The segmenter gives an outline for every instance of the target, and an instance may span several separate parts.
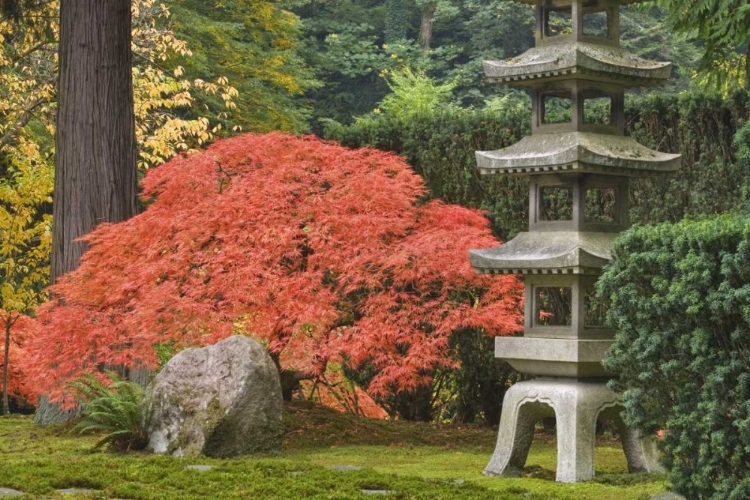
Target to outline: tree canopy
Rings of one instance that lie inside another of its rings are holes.
[[[151,205],[142,213],[120,224],[101,224],[86,239],[91,245],[80,266],[50,289],[54,298],[38,310],[37,326],[28,334],[29,375],[39,390],[59,396],[63,383],[105,364],[157,366],[157,347],[167,345],[174,349],[211,343],[237,332],[263,339],[285,368],[322,374],[329,362],[342,362],[354,368],[366,363],[375,373],[368,387],[373,394],[412,389],[428,382],[436,368],[455,365],[448,348],[449,335],[458,328],[482,328],[496,335],[519,331],[522,288],[517,278],[475,275],[466,259],[468,248],[497,245],[481,212],[435,201],[418,204],[425,191],[423,181],[395,155],[371,150],[351,150],[309,137],[303,139],[278,134],[248,135],[216,142],[206,152],[177,158],[147,174],[143,181],[143,200]]]
[[[660,4],[666,9],[669,14],[667,19],[670,26],[678,32],[696,36],[702,43],[702,53],[701,68],[719,83],[729,84],[728,80],[745,87],[750,85],[750,25],[750,6],[743,0],[660,0]]]

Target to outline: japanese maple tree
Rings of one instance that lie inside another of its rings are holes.
[[[481,212],[435,201],[421,203],[427,192],[421,179],[396,155],[367,149],[352,150],[313,138],[276,134],[246,135],[216,142],[204,152],[180,157],[148,172],[143,181],[143,200],[150,204],[144,212],[122,223],[101,225],[85,238],[91,246],[78,268],[51,287],[53,299],[38,310],[38,320],[27,336],[28,376],[37,389],[59,397],[65,382],[105,364],[157,366],[157,347],[208,345],[234,333],[243,333],[264,341],[283,367],[318,376],[333,361],[356,367],[365,362],[378,371],[368,389],[372,394],[411,389],[428,381],[435,368],[456,365],[448,350],[448,336],[458,328],[482,328],[494,336],[520,331],[522,287],[514,277],[475,275],[468,262],[467,249],[497,245]]]

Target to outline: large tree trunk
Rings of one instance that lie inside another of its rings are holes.
[[[100,222],[119,222],[136,214],[137,181],[135,128],[133,107],[130,0],[61,0],[60,12],[59,77],[53,215],[53,245],[51,263],[51,281],[76,268],[87,245],[75,240],[88,233]],[[36,423],[47,424],[68,419],[72,415],[51,407],[42,397],[35,419]]]
[[[52,281],[77,267],[87,245],[74,240],[90,232],[99,222],[118,222],[135,215],[137,194],[136,149],[133,105],[130,0],[62,0],[60,14],[59,78],[58,89],[59,103],[57,123],[53,217]]]
[[[431,2],[423,5],[421,13],[420,40],[420,46],[423,51],[429,51],[431,47],[432,31],[436,5]]]

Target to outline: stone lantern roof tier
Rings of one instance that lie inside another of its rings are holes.
[[[636,56],[618,47],[577,42],[553,44],[532,48],[521,55],[505,61],[484,61],[485,74],[490,81],[522,86],[563,79],[579,78],[611,83],[621,84],[625,86],[647,86],[661,84],[670,77],[672,63],[649,61]]]
[[[512,240],[502,245],[487,249],[469,250],[469,258],[474,270],[481,273],[514,274],[599,274],[600,270],[609,262],[612,245],[619,233],[567,231],[535,231],[520,233]]]
[[[567,171],[586,173],[599,173],[637,177],[642,177],[672,172],[680,168],[680,155],[658,152],[641,145],[630,137],[586,132],[569,132],[565,133],[538,134],[525,137],[510,147],[494,151],[476,151],[477,164],[482,174],[505,174],[528,175]]]

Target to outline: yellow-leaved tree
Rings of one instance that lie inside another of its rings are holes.
[[[46,299],[44,290],[49,280],[49,265],[55,119],[55,94],[59,5],[57,0],[45,2],[31,2],[19,17],[3,16],[0,20],[0,319],[4,327],[3,357],[3,413],[8,412],[8,395],[25,396],[19,362],[14,362],[23,348],[23,339],[13,335],[15,325]],[[181,118],[179,113],[192,106],[197,94],[217,95],[227,110],[232,109],[237,92],[224,77],[212,82],[182,79],[182,67],[170,67],[169,61],[191,56],[186,42],[176,37],[170,29],[170,11],[153,0],[133,0],[134,97],[137,139],[139,146],[139,168],[144,170],[164,162],[178,152],[196,148],[212,138],[219,119],[225,120],[227,116],[200,116],[190,119]]]

